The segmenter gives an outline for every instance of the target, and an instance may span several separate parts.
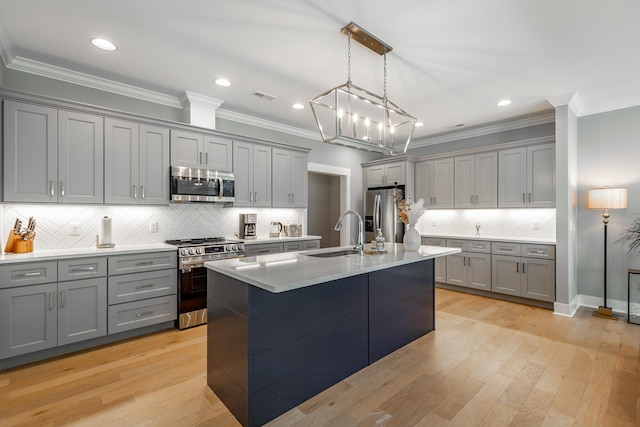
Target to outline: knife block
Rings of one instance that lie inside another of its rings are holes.
[[[26,253],[33,252],[34,242],[34,238],[30,237],[28,240],[24,240],[21,235],[16,233],[12,230],[9,235],[4,251],[6,253]]]

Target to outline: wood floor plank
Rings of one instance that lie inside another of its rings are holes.
[[[353,375],[269,423],[268,427],[317,426],[401,426],[405,427],[444,426],[613,426],[640,425],[640,326],[592,317],[592,309],[581,308],[574,318],[555,316],[548,310],[436,288],[436,330]],[[84,427],[121,426],[238,427],[238,423],[206,384],[206,326],[181,331],[170,330],[0,372],[0,427],[33,426],[65,426]]]

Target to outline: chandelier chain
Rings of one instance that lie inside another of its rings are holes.
[[[351,32],[349,29],[348,34],[348,75],[347,82],[350,83],[351,83]]]
[[[383,89],[383,99],[386,103],[387,99],[387,63],[386,59],[387,59],[386,51],[386,47],[385,46],[384,53],[384,70]]]

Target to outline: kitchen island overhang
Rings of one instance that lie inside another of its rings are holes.
[[[242,424],[247,426],[262,425],[363,368],[434,329],[435,310],[434,299],[434,258],[460,252],[459,249],[422,246],[418,252],[406,252],[401,244],[388,244],[386,254],[360,256],[356,254],[324,258],[313,256],[341,249],[335,248],[210,262],[205,264],[208,269],[207,381],[209,386]]]

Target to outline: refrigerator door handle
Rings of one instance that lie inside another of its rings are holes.
[[[374,200],[373,214],[374,216],[374,228],[373,232],[376,233],[377,228],[381,228],[380,225],[380,194],[376,194]]]

